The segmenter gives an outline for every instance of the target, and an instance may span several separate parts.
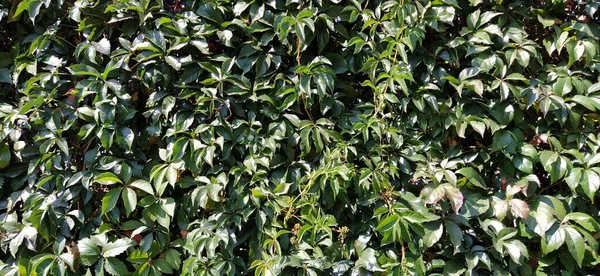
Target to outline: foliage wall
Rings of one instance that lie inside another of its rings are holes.
[[[2,275],[287,275],[598,275],[600,159],[599,113],[600,105],[600,2],[547,0],[523,1],[329,0],[249,1],[139,0],[2,0],[0,7],[0,267]]]

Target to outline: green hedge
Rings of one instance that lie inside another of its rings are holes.
[[[0,275],[223,275],[563,275],[600,274],[598,191],[600,187],[600,44],[600,2],[547,0],[524,1],[330,0],[246,1],[145,0],[2,0],[0,6]]]

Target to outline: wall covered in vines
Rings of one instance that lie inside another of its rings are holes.
[[[1,0],[0,9],[0,275],[577,275],[600,274],[598,191],[600,187],[600,2],[589,0],[482,1],[278,0],[165,0]]]

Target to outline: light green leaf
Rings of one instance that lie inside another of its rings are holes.
[[[109,192],[105,194],[102,200],[102,210],[101,214],[103,215],[115,208],[116,205],[120,195],[123,188],[114,188],[109,191]]]
[[[123,191],[122,197],[124,202],[124,206],[126,211],[126,215],[128,216],[135,210],[137,203],[137,197],[136,193],[133,189],[129,188],[125,188]]]
[[[133,187],[141,190],[151,195],[154,195],[154,190],[153,192],[152,185],[147,181],[142,179],[138,179],[129,184],[130,187]]]
[[[93,182],[103,185],[110,185],[118,183],[122,184],[122,181],[114,174],[110,172],[105,172],[95,176]]]
[[[483,179],[476,170],[470,167],[464,167],[460,169],[456,172],[456,173],[460,174],[466,177],[469,182],[476,186],[481,188],[486,189],[485,181]]]
[[[526,246],[519,240],[514,239],[507,242],[504,242],[504,246],[509,255],[514,262],[518,264],[522,264],[524,261],[525,257],[528,257],[528,251]]]
[[[582,235],[574,228],[570,226],[566,226],[564,227],[566,234],[566,241],[568,250],[576,261],[578,266],[581,267],[583,262],[583,260],[585,253],[585,243]]]
[[[84,238],[79,241],[77,245],[80,257],[81,263],[87,266],[91,266],[98,260],[101,255],[101,250],[92,240],[88,238]]]
[[[168,198],[164,198],[160,200],[161,202],[161,207],[170,217],[174,217],[175,216],[175,212],[176,204],[174,199],[169,197]]]
[[[397,224],[399,220],[399,216],[396,214],[394,214],[387,217],[379,223],[375,230],[381,233],[384,233],[388,231]]]
[[[106,258],[113,257],[115,257],[123,253],[129,248],[133,245],[131,240],[127,239],[119,239],[115,241],[107,243],[103,248],[102,246],[102,256]]]
[[[560,248],[565,241],[565,231],[563,226],[557,226],[559,227],[554,227],[551,231],[547,232],[542,240],[542,252],[544,255],[552,252]]]

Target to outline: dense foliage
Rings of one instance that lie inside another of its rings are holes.
[[[246,1],[144,0],[2,0],[0,7],[0,221],[1,275],[234,275],[248,273],[259,275],[415,275],[566,275],[597,274],[599,226],[600,150],[599,117],[600,103],[600,2],[548,0],[523,1],[331,0]]]

